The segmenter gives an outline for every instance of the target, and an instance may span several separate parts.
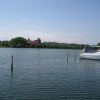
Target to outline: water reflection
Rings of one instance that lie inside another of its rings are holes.
[[[92,74],[96,74],[96,67],[99,62],[100,64],[100,62],[95,61],[91,60],[93,61],[89,60],[81,60],[82,67],[84,71],[84,74],[90,74],[90,72],[92,76]]]
[[[11,70],[11,72],[10,83],[11,86],[9,87],[12,88],[13,86],[13,70]]]
[[[11,79],[13,79],[13,70],[11,70]]]
[[[92,86],[94,85],[95,87],[96,83],[96,73],[97,75],[96,67],[99,62],[100,64],[100,62],[91,60],[81,60],[81,61],[83,72],[84,77],[83,80],[84,81],[86,85],[91,85],[89,86],[93,85]]]
[[[37,49],[36,54],[36,56],[37,66],[39,66],[41,62],[41,56],[40,58],[41,53],[41,49]]]

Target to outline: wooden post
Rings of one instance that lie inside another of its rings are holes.
[[[76,51],[75,53],[75,63],[76,61]]]
[[[67,73],[68,71],[68,64],[69,60],[68,56],[69,56],[67,52]]]
[[[13,72],[13,56],[11,56],[11,72]]]
[[[67,64],[68,62],[68,56],[67,58]]]
[[[67,64],[68,62],[68,53],[67,55]]]

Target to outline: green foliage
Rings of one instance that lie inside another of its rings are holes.
[[[27,46],[27,42],[26,39],[25,39],[22,37],[17,37],[12,39],[11,38],[10,45],[12,47],[22,47],[23,48]]]
[[[45,42],[41,44],[41,47],[44,48],[51,48],[64,49],[80,49],[84,48],[85,45],[81,44],[69,44],[63,43],[49,42]]]
[[[96,44],[98,45],[99,46],[100,46],[100,42]]]
[[[9,47],[9,41],[0,41],[0,47]]]
[[[25,47],[30,48],[50,48],[63,49],[81,49],[85,47],[86,46],[88,45],[80,44],[72,44],[62,43],[50,42],[36,43],[36,44],[29,42],[31,43],[27,43],[27,40],[25,38],[21,37],[17,37],[15,38],[14,38],[9,41],[0,41],[0,47],[8,47],[21,48],[27,48]],[[97,44],[100,45],[100,43]]]

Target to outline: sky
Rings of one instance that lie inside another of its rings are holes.
[[[0,40],[9,40],[12,38],[16,37],[20,37],[29,38],[33,40],[39,37],[40,38],[44,41],[59,42],[69,43],[96,44],[99,42],[100,42],[100,0],[0,0]]]

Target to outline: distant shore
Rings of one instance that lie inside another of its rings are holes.
[[[83,44],[69,43],[71,44],[66,43],[62,43],[52,42],[41,42],[41,39],[40,38],[36,38],[38,39],[33,41],[29,39],[28,40],[22,37],[17,37],[15,38],[14,38],[9,41],[5,40],[7,41],[0,41],[0,48],[42,48],[57,49],[81,49],[85,47],[85,46],[89,46],[90,45]]]

